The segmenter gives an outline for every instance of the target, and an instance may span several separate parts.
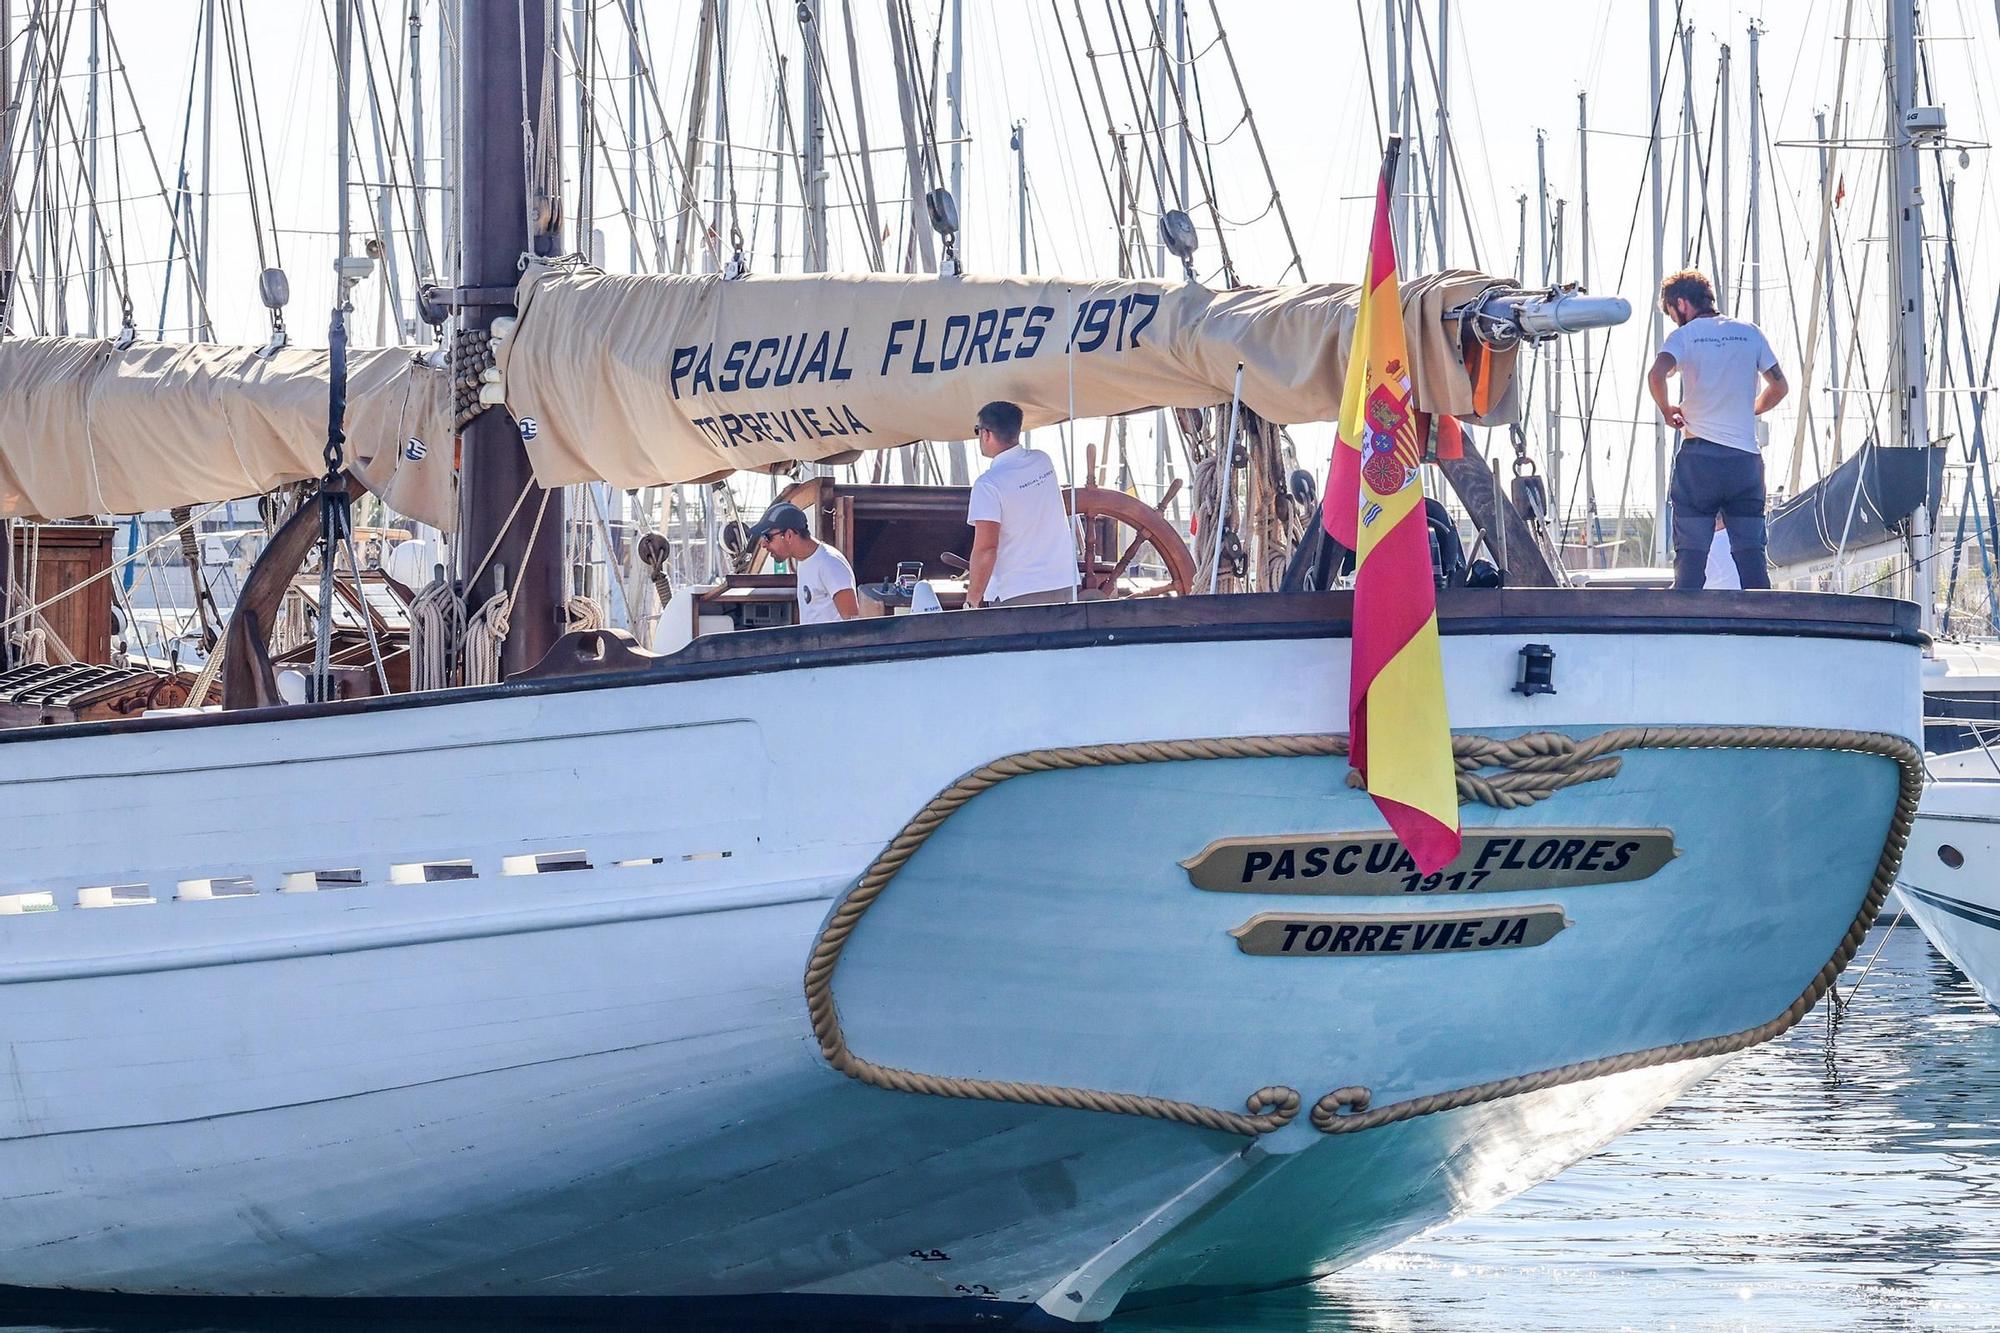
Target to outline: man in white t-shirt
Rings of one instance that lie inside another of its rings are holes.
[[[859,616],[852,566],[838,549],[812,539],[805,512],[788,502],[774,503],[750,530],[751,542],[792,567],[797,579],[798,623],[804,625],[835,623]]]
[[[1683,433],[1670,484],[1675,561],[1675,589],[1701,589],[1717,516],[1725,525],[1742,589],[1767,589],[1771,586],[1765,556],[1766,489],[1755,419],[1784,399],[1789,386],[1764,333],[1753,324],[1718,314],[1711,281],[1697,270],[1685,270],[1667,277],[1660,289],[1660,307],[1678,326],[1666,339],[1647,377],[1652,396],[1669,425]],[[1668,403],[1666,379],[1677,372],[1681,379],[1681,402]]]
[[[1048,456],[1020,443],[1022,411],[1014,402],[993,401],[980,408],[973,433],[983,454],[992,464],[973,482],[967,516],[974,529],[966,607],[1011,606],[1074,602],[1078,578],[1077,556],[1060,484]]]

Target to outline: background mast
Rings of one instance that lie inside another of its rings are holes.
[[[1908,116],[1917,105],[1915,89],[1918,74],[1914,0],[1899,0],[1890,7],[1887,77],[1890,100],[1888,130],[1891,147],[1889,210],[1893,309],[1896,315],[1890,377],[1897,390],[1896,445],[1926,449],[1930,443],[1927,414],[1921,178],[1917,149]],[[1930,631],[1934,618],[1929,517],[1932,497],[1928,493],[1910,517],[1911,597],[1918,605],[1926,632]]]
[[[1649,0],[1649,38],[1650,72],[1649,95],[1653,104],[1650,132],[1650,167],[1653,286],[1649,300],[1650,324],[1649,356],[1657,350],[1663,338],[1662,315],[1656,295],[1664,274],[1664,211],[1659,110],[1662,96],[1659,0]],[[1665,564],[1671,560],[1668,544],[1668,460],[1665,422],[1654,414],[1655,503],[1653,533],[1654,563]]]

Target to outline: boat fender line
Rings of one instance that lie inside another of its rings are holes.
[[[1797,1000],[1775,1019],[1743,1032],[1660,1046],[1370,1108],[1372,1093],[1364,1086],[1345,1086],[1328,1093],[1312,1107],[1311,1121],[1323,1134],[1347,1133],[1624,1071],[1729,1053],[1769,1040],[1794,1026],[1817,1002],[1855,954],[1893,882],[1915,815],[1922,782],[1921,753],[1907,738],[1886,733],[1771,726],[1619,727],[1580,740],[1556,731],[1509,737],[1453,736],[1460,800],[1510,809],[1532,804],[1563,788],[1612,776],[1620,766],[1615,751],[1633,749],[1826,749],[1881,755],[1898,763],[1899,797],[1869,891],[1837,950]],[[936,1075],[879,1065],[854,1053],[846,1043],[831,985],[842,951],[859,922],[914,853],[959,807],[1009,778],[1037,772],[1136,763],[1215,759],[1323,757],[1347,755],[1350,738],[1341,734],[1192,739],[1050,748],[1004,756],[965,775],[930,800],[880,852],[819,933],[804,976],[805,999],[822,1056],[834,1070],[873,1087],[928,1095],[1128,1114],[1254,1137],[1282,1128],[1297,1116],[1302,1098],[1292,1087],[1266,1086],[1249,1095],[1241,1112],[1152,1096],[1044,1084]],[[1475,771],[1488,766],[1506,770],[1489,776]]]

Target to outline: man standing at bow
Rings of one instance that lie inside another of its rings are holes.
[[[1767,589],[1771,586],[1766,560],[1766,488],[1755,419],[1782,401],[1789,387],[1765,335],[1753,324],[1719,314],[1710,280],[1697,270],[1683,270],[1666,278],[1659,293],[1660,307],[1678,326],[1666,339],[1647,377],[1652,396],[1667,423],[1684,435],[1674,461],[1670,487],[1677,590],[1701,589],[1718,515],[1726,529],[1742,589]],[[1681,379],[1681,402],[1669,403],[1666,380],[1677,372]]]

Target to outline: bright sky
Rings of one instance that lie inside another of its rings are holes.
[[[1643,0],[1451,0],[1448,67],[1454,163],[1446,253],[1451,263],[1511,274],[1520,242],[1519,196],[1528,195],[1528,278],[1538,278],[1537,131],[1545,131],[1548,196],[1567,201],[1562,278],[1581,278],[1578,92],[1589,94],[1591,290],[1630,298],[1635,319],[1591,348],[1601,376],[1589,451],[1601,510],[1651,507],[1652,424],[1638,387],[1649,359],[1650,210],[1640,182],[1652,109]],[[1217,30],[1218,10],[1309,279],[1351,282],[1362,264],[1386,85],[1384,0],[1185,0],[1219,203],[1236,267],[1246,283],[1277,281],[1292,259]],[[292,284],[291,324],[299,341],[322,341],[331,280],[334,181],[332,59],[323,0],[105,0],[132,89],[105,100],[100,123],[124,161],[125,207],[99,187],[145,334],[158,331],[170,233],[145,146],[171,181],[185,158],[196,191],[202,176],[197,18],[210,4],[242,17],[272,185],[265,200]],[[1731,49],[1728,229],[1737,313],[1749,315],[1751,286],[1762,289],[1762,322],[1794,378],[1818,283],[1808,267],[1819,202],[1814,113],[1836,101],[1847,0],[1663,0],[1668,268],[1682,261],[1682,71],[1671,25],[1691,24],[1695,122],[1709,177],[1703,268],[1722,222],[1724,162],[1716,104],[1721,46]],[[964,253],[972,270],[1015,270],[1016,190],[1010,126],[1023,121],[1030,200],[1030,267],[1088,277],[1117,273],[1116,239],[1099,154],[1111,153],[1077,13],[1084,13],[1117,127],[1136,128],[1120,47],[1147,44],[1152,0],[1121,0],[1131,35],[1110,26],[1120,0],[966,0]],[[1881,312],[1882,152],[1862,141],[1881,136],[1883,0],[1853,0],[1845,79],[1838,336],[1846,382],[1879,381],[1889,339]],[[776,56],[783,55],[796,135],[802,47],[793,0],[726,0],[737,202],[759,271],[771,271],[775,175],[758,170],[776,136]],[[1986,0],[1931,0],[1924,7],[1934,91],[1970,161],[1945,154],[1962,238],[1995,234],[1988,73],[2000,65],[2000,18]],[[225,53],[217,52],[211,302],[218,338],[262,342],[255,244]],[[895,263],[905,192],[901,142],[885,0],[852,0],[873,166]],[[596,177],[606,265],[629,267],[632,229],[619,213],[630,133],[623,0],[598,0],[599,120],[613,166]],[[639,0],[653,82],[676,142],[684,131],[699,0]],[[1961,256],[1974,371],[1963,370],[1956,311],[1947,335],[1955,384],[1981,383],[1997,269],[1970,244]],[[1762,24],[1763,273],[1748,270],[1749,26]],[[359,0],[377,56],[376,81],[408,110],[406,0]],[[1796,415],[1810,404],[1819,457],[1831,446],[1824,333],[1810,389],[1773,414],[1773,480],[1786,478]],[[840,103],[829,144],[851,147],[856,132],[840,0],[820,0],[829,79]],[[1432,75],[1441,0],[1415,0],[1421,29],[1412,128],[1435,153],[1436,101]],[[421,2],[427,179],[438,181],[437,1]],[[1577,367],[1565,366],[1565,491],[1582,490]],[[85,114],[88,10],[72,24],[65,91],[79,127]],[[865,267],[860,227],[850,211],[832,223],[836,266]],[[1194,183],[1203,280],[1216,277],[1216,224]],[[379,180],[365,97],[355,98],[360,178]],[[1970,435],[1967,395],[1943,394],[1935,433]],[[371,287],[357,309],[357,337],[395,336]],[[927,63],[943,0],[908,0]],[[1154,209],[1140,135],[1126,136],[1150,237]],[[786,181],[785,267],[798,266],[797,176]],[[1858,446],[1875,399],[1847,395],[1846,452]],[[1941,260],[1944,222],[1928,166],[1925,223]],[[1296,431],[1306,464],[1324,468],[1328,431]],[[163,320],[167,337],[184,336],[189,321],[178,283]],[[1134,467],[1150,480],[1150,422],[1135,426]],[[413,219],[406,193],[391,226],[407,256]],[[1529,433],[1542,453],[1544,394],[1529,394]],[[854,167],[835,162],[829,196],[839,205]],[[356,232],[372,232],[371,201],[356,194]],[[574,93],[564,91],[565,139],[575,144]],[[15,0],[17,70],[26,0]],[[1404,261],[1436,267],[1434,243]],[[405,257],[397,278],[407,302],[413,264]],[[549,0],[569,25],[573,0]]]

